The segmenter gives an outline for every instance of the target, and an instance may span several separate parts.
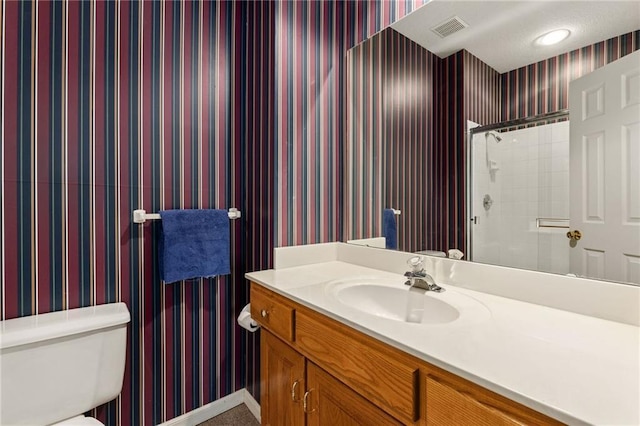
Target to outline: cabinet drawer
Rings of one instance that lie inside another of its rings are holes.
[[[562,424],[554,420],[484,389],[471,384],[462,379],[447,375],[448,379],[430,375],[425,375],[426,387],[426,413],[427,425],[465,425],[470,424],[492,426],[531,425],[553,425]]]
[[[331,374],[388,413],[406,423],[413,423],[418,418],[418,407],[417,403],[419,374],[417,366],[413,367],[406,363],[387,347],[348,327],[322,316],[300,311],[296,317],[296,345],[305,355]]]
[[[280,296],[275,293],[256,285],[252,283],[250,291],[251,314],[252,318],[262,326],[281,338],[290,342],[294,342],[294,331],[295,309]]]

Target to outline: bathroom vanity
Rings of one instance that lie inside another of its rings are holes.
[[[637,326],[468,289],[451,283],[466,273],[451,273],[451,259],[429,259],[436,279],[447,290],[443,293],[418,295],[428,300],[417,323],[405,321],[403,299],[409,293],[401,273],[410,254],[336,245],[307,246],[276,251],[276,269],[246,274],[251,283],[251,315],[261,326],[261,406],[262,424],[334,425],[339,424],[505,424],[637,424],[639,419],[638,345],[640,338]],[[482,270],[475,275],[482,280]],[[496,287],[486,287],[496,294]]]
[[[263,425],[282,424],[283,419],[291,419],[294,425],[327,425],[350,424],[355,418],[360,424],[381,425],[416,424],[488,424],[492,425],[543,424],[560,424],[557,421],[445,371],[289,299],[281,296],[256,283],[251,284],[252,315],[263,327],[261,339],[261,369],[262,379],[261,412]]]

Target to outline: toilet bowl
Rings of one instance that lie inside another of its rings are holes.
[[[101,425],[99,421],[90,417],[83,417],[84,413],[117,397],[122,389],[126,356],[126,329],[131,317],[125,303],[113,303],[0,321],[0,425]]]

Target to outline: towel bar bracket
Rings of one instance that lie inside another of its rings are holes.
[[[143,209],[138,209],[133,211],[133,223],[143,224],[148,220],[161,220],[160,214],[156,213],[148,213]],[[230,208],[228,212],[229,219],[237,219],[241,217],[241,212],[236,208]]]

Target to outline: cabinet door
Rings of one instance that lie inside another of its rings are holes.
[[[436,426],[445,425],[450,426],[463,425],[492,426],[541,425],[556,425],[560,423],[541,414],[512,402],[487,390],[471,384],[451,375],[447,375],[448,379],[427,374],[425,381],[426,387],[426,424]]]
[[[392,416],[408,424],[415,422],[418,418],[419,371],[418,364],[403,357],[393,356],[398,353],[383,344],[346,326],[316,314],[299,311],[296,314],[296,347],[326,371]]]
[[[307,367],[307,384],[308,390],[304,397],[306,408],[308,426],[332,425],[330,426],[371,425],[381,426],[388,425],[397,425],[401,424],[358,394],[309,361]]]
[[[301,426],[305,424],[305,415],[303,410],[302,397],[305,391],[305,358],[269,332],[263,329],[261,333],[261,414],[263,426],[269,425],[280,426],[284,425]]]

